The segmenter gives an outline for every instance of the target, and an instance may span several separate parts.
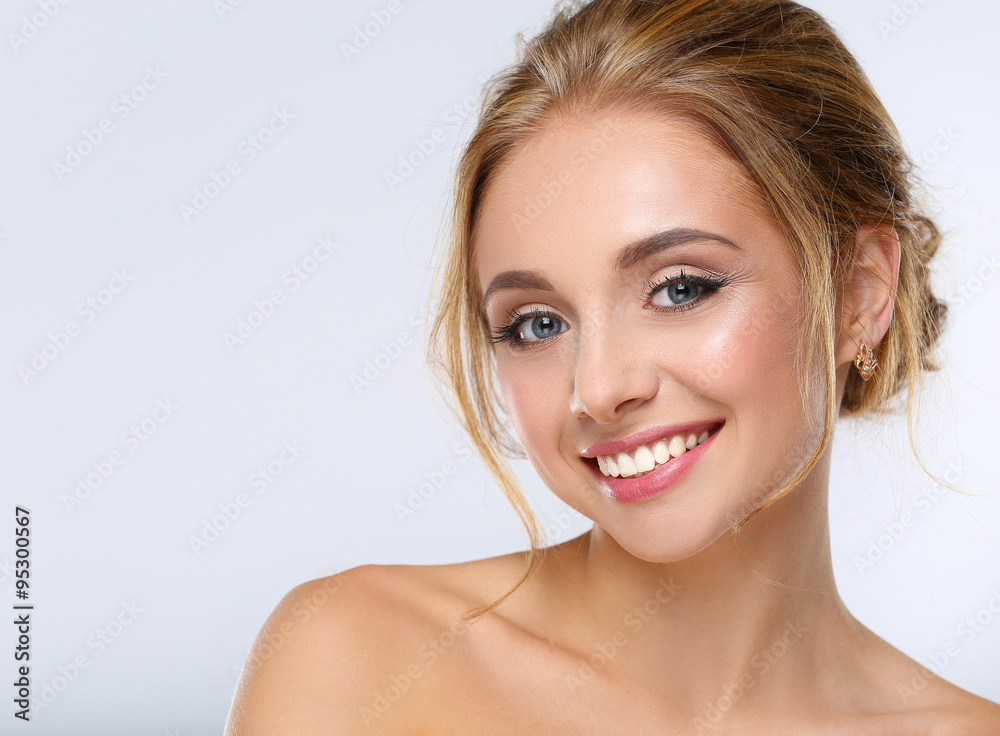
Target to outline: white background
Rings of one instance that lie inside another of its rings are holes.
[[[48,734],[217,734],[223,727],[240,668],[255,633],[283,593],[299,582],[364,563],[436,563],[485,557],[520,549],[525,539],[507,503],[432,398],[422,364],[423,317],[456,147],[467,133],[482,80],[513,59],[515,31],[536,29],[549,13],[550,1],[399,0],[400,12],[350,61],[341,50],[386,2],[284,3],[247,0],[222,15],[211,1],[67,3],[25,43],[12,38],[45,3],[13,0],[2,10],[0,49],[0,409],[3,482],[0,533],[0,607],[13,605],[13,505],[32,509],[33,693],[56,698],[15,729],[10,684],[0,689],[0,732]],[[943,676],[999,702],[1000,623],[988,607],[1000,608],[1000,456],[995,447],[998,400],[998,239],[997,46],[1000,6],[986,0],[824,1],[812,4],[832,20],[865,66],[930,183],[947,240],[936,277],[954,305],[942,388],[928,393],[928,464],[941,476],[961,465],[959,485],[979,498],[935,489],[911,459],[898,423],[840,427],[830,496],[833,545],[840,590],[852,611],[878,633],[926,665],[953,642]],[[522,462],[517,469],[557,542],[584,530]],[[285,298],[247,340],[230,350],[223,338],[276,288]],[[234,158],[242,171],[188,222],[179,208]],[[117,450],[124,461],[81,504],[66,506],[78,482]],[[277,107],[295,118],[250,162],[239,147],[269,123]],[[251,502],[206,546],[195,551],[190,541],[243,492]],[[305,448],[261,494],[248,477],[278,458],[285,441]],[[341,246],[296,289],[286,272],[307,262],[320,237]],[[132,279],[89,323],[77,305],[98,297],[118,269]],[[105,117],[115,128],[69,171],[54,171],[68,156]],[[122,120],[120,97],[143,82],[147,66],[166,74]],[[177,406],[141,443],[121,436],[153,414],[158,399]],[[426,478],[442,480],[416,512],[401,519],[396,508]],[[15,631],[0,625],[0,681],[11,683]],[[896,515],[910,511],[914,524],[874,548]],[[420,165],[393,187],[386,180],[411,155]],[[62,350],[50,344],[72,319],[80,329]],[[36,350],[53,357],[34,376],[24,372]],[[114,623],[125,604],[142,609],[125,627]],[[101,650],[97,636],[102,628],[116,634]],[[68,666],[82,654],[88,667],[76,673]],[[959,627],[979,614],[981,631]]]

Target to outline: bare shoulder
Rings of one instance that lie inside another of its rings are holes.
[[[888,732],[926,736],[1000,736],[1000,705],[965,690],[931,671],[904,653],[865,629],[871,642],[865,676],[857,678],[869,682],[869,693],[878,693],[878,707],[872,709],[889,717],[883,724],[892,723]]]
[[[950,683],[941,681],[938,707],[934,709],[933,728],[930,736],[1000,736],[1000,705],[973,694]]]
[[[299,585],[285,595],[260,630],[244,668],[230,714],[225,736],[298,736],[373,733],[387,734],[406,733],[406,725],[414,722],[408,698],[393,697],[423,673],[429,660],[463,634],[462,614],[486,601],[484,580],[506,578],[519,569],[519,554],[451,565],[365,565]]]

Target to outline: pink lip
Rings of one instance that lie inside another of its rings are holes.
[[[588,458],[595,458],[599,455],[612,455],[621,452],[631,453],[641,445],[648,444],[660,439],[669,438],[674,435],[683,434],[695,429],[705,429],[717,424],[722,425],[725,420],[720,418],[682,424],[656,427],[646,429],[621,439],[599,443],[586,449],[581,455]]]
[[[662,494],[678,483],[691,471],[704,455],[722,430],[722,425],[712,435],[701,444],[638,478],[605,477],[595,462],[588,462],[599,483],[607,494],[616,501],[628,503],[646,500]],[[705,425],[687,425],[688,429]],[[603,451],[597,454],[612,454]]]

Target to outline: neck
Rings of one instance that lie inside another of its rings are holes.
[[[732,535],[727,533],[700,552],[684,560],[668,563],[651,563],[632,556],[599,526],[580,539],[573,585],[583,592],[585,605],[575,604],[584,614],[579,634],[594,644],[585,652],[595,665],[603,660],[594,652],[612,652],[616,666],[632,672],[657,692],[690,708],[697,702],[705,709],[727,692],[748,691],[751,680],[755,699],[769,692],[779,693],[796,676],[798,665],[828,651],[836,634],[852,623],[837,594],[831,563],[827,503],[828,451],[806,479],[782,498],[751,518],[741,531],[735,548]]]

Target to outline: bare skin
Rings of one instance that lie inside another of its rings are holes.
[[[837,595],[830,556],[827,502],[830,447],[799,485],[748,521],[734,550],[730,529],[746,513],[772,498],[808,459],[820,406],[802,403],[792,347],[801,325],[800,282],[788,241],[737,165],[681,118],[621,113],[557,120],[517,151],[488,188],[474,240],[477,273],[483,290],[503,271],[531,270],[548,285],[494,290],[484,307],[491,327],[538,309],[511,332],[532,344],[519,351],[506,341],[495,346],[499,384],[519,439],[538,474],[560,498],[594,521],[593,531],[550,549],[542,568],[511,599],[466,628],[458,619],[471,608],[493,599],[516,581],[525,564],[521,554],[446,566],[365,566],[297,587],[278,605],[255,644],[230,717],[228,736],[335,734],[769,734],[1000,734],[1000,707],[937,678],[854,620]],[[713,418],[725,420],[711,446],[687,475],[656,497],[623,502],[605,489],[585,448],[644,429]],[[876,345],[889,327],[900,247],[891,227],[864,227],[857,236],[864,257],[843,296],[835,355],[840,397],[860,339]],[[612,267],[620,247],[675,227],[712,233],[736,245],[700,238],[655,253],[619,273]],[[649,297],[649,286],[694,275],[723,276],[725,284],[715,289],[684,287]],[[573,156],[602,136],[606,145],[585,160]],[[569,171],[556,195],[544,186]]]

